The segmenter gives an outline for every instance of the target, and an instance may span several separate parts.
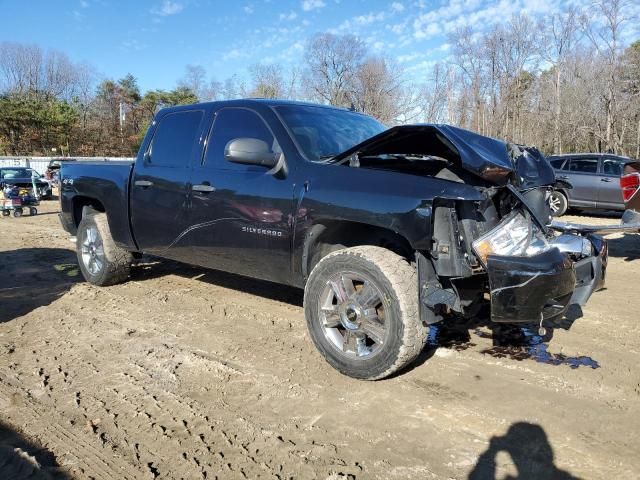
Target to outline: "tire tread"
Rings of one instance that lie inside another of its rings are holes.
[[[128,279],[133,258],[130,252],[116,245],[111,235],[109,227],[106,213],[96,212],[92,212],[84,216],[80,223],[79,230],[83,229],[83,223],[94,222],[102,238],[106,261],[106,269],[98,279],[86,278],[89,282],[99,286],[109,286],[124,282]],[[78,260],[81,265],[82,262],[80,255],[80,249],[81,235],[78,235]]]
[[[399,350],[394,362],[381,373],[365,378],[369,380],[378,380],[389,376],[411,363],[420,353],[427,339],[428,327],[421,322],[418,309],[418,299],[417,270],[405,258],[385,248],[374,246],[359,246],[332,252],[321,259],[311,273],[310,278],[314,275],[314,271],[334,258],[338,256],[350,255],[359,257],[375,265],[386,278],[391,285],[398,302],[403,327]],[[307,297],[307,288],[305,288],[305,300]]]

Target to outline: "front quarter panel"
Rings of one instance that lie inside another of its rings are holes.
[[[432,208],[435,200],[452,200],[481,201],[482,197],[479,191],[466,184],[430,177],[422,177],[394,172],[336,165],[311,164],[307,169],[307,177],[306,188],[301,188],[299,204],[296,216],[296,229],[294,251],[294,265],[301,265],[306,233],[316,224],[335,221],[355,222],[382,228],[392,231],[405,238],[414,250],[427,250],[431,248],[432,226]]]

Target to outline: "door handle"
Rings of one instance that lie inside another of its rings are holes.
[[[611,182],[612,180],[608,178],[601,178],[600,181],[605,182]]]
[[[136,180],[134,183],[135,186],[143,188],[147,188],[152,186],[153,184],[153,182],[145,180]]]
[[[203,193],[209,193],[215,191],[216,189],[215,187],[207,184],[198,184],[192,186],[192,190],[196,192]]]
[[[562,179],[568,179],[568,176],[566,175],[558,175],[557,178]]]

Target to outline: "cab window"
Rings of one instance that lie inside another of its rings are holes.
[[[152,166],[173,167],[187,167],[194,147],[198,140],[200,123],[203,117],[203,112],[195,110],[170,113],[161,118],[148,151],[146,162]]]
[[[219,169],[239,171],[255,171],[264,172],[264,168],[258,166],[238,164],[226,160],[224,156],[225,148],[229,142],[238,138],[255,138],[263,141],[269,146],[272,153],[279,149],[275,138],[265,123],[258,114],[250,110],[242,108],[223,108],[216,114],[210,134],[204,161],[204,165]]]

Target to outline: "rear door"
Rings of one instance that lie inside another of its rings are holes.
[[[624,203],[622,195],[622,191],[620,185],[620,180],[625,164],[630,159],[604,155],[601,160],[599,175],[599,183],[597,203],[598,208],[606,208],[620,210],[624,210]]]
[[[191,191],[189,184],[192,164],[200,157],[203,141],[203,125],[205,114],[204,110],[195,109],[171,112],[157,119],[158,123],[143,159],[137,162],[134,169],[131,188],[130,201],[132,228],[136,242],[142,251],[180,260],[184,257],[180,240],[187,223],[186,215]]]
[[[599,181],[598,176],[598,156],[590,156],[580,157],[576,156],[569,159],[564,165],[561,173],[557,178],[567,181],[574,187],[568,191],[571,206],[578,206],[595,208],[596,204]]]
[[[275,154],[280,152],[280,143],[263,118],[255,110],[244,107],[224,107],[216,112],[207,142],[206,150],[202,163],[194,166],[191,181],[193,192],[189,218],[189,232],[186,239],[189,249],[189,262],[196,264],[262,279],[285,282],[290,281],[291,269],[291,213],[294,206],[292,171],[287,175],[272,175],[267,167],[232,163],[225,159],[224,152],[227,143],[237,138],[256,138],[267,143]]]

